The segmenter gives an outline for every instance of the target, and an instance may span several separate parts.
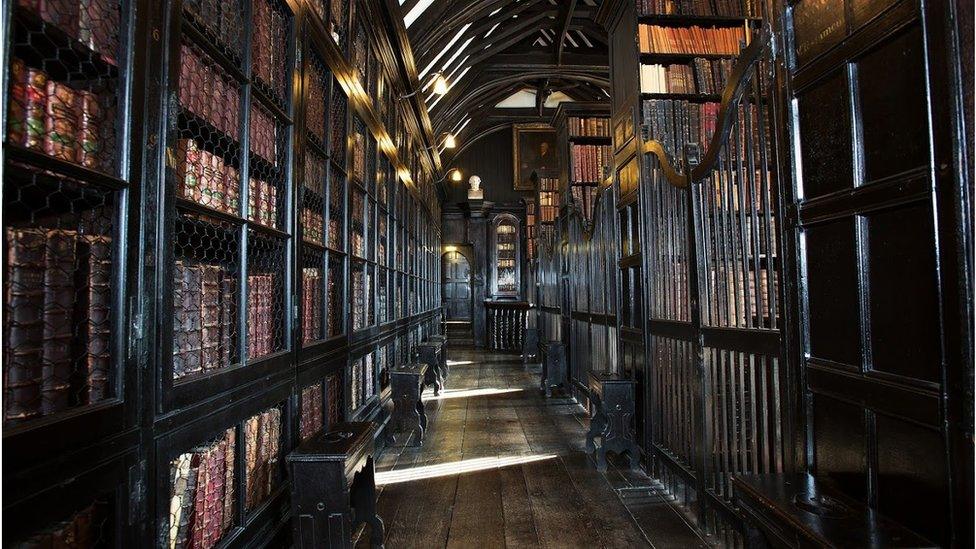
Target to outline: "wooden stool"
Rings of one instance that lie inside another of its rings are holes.
[[[417,344],[415,348],[417,355],[417,361],[425,363],[429,366],[427,377],[425,379],[425,384],[429,385],[434,384],[434,394],[439,396],[439,391],[445,384],[445,376],[441,366],[444,358],[443,345],[439,343],[430,341]]]
[[[547,398],[552,396],[552,387],[561,387],[564,391],[567,389],[567,376],[566,365],[565,346],[562,342],[554,341],[546,343],[546,350],[544,358],[542,362],[541,383],[541,389],[545,394]]]
[[[413,363],[395,367],[391,371],[391,390],[394,403],[394,410],[390,421],[388,437],[390,441],[395,441],[394,434],[404,430],[408,431],[416,429],[418,433],[416,446],[422,445],[425,431],[428,423],[422,398],[425,377],[430,369],[426,363]]]
[[[606,471],[606,452],[611,451],[619,454],[629,453],[631,469],[636,469],[639,465],[640,456],[639,448],[634,439],[633,425],[635,414],[634,381],[625,377],[607,372],[590,372],[589,388],[592,411],[590,426],[586,439],[587,452],[596,452],[597,467],[600,472]],[[600,447],[595,449],[594,438],[600,438]]]
[[[539,352],[539,331],[535,328],[526,328],[524,337],[521,357],[523,367],[525,367],[528,362],[529,357],[538,358]]]
[[[339,548],[352,548],[352,536],[359,524],[368,523],[371,527],[370,543],[373,548],[383,548],[384,526],[376,511],[376,497],[374,459],[376,426],[373,422],[338,423],[328,432],[322,432],[303,443],[286,457],[292,480],[293,545],[299,549]]]
[[[442,378],[445,382],[449,376],[449,368],[446,355],[447,343],[447,335],[432,335],[427,339],[431,342],[437,343],[441,345],[441,362],[440,367]]]

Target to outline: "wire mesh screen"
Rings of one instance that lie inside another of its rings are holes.
[[[329,118],[330,124],[330,145],[331,155],[334,162],[344,169],[345,165],[346,137],[346,123],[347,99],[337,80],[333,79]]]
[[[344,257],[330,254],[328,259],[327,304],[327,319],[326,324],[328,337],[338,336],[345,332],[345,322],[343,310],[344,302],[344,294],[343,271]]]
[[[114,302],[119,222],[117,208],[124,182],[118,179],[124,144],[122,105],[127,47],[124,41],[128,3],[97,0],[82,3],[23,0],[9,5],[9,63],[6,67],[7,100],[3,171],[5,248],[4,307],[4,426],[101,401],[113,395]]]
[[[4,183],[4,220],[6,226],[4,364],[4,423],[10,424],[98,402],[112,396],[113,336],[112,292],[116,273],[115,234],[117,211],[115,193],[91,187],[82,182],[34,172],[29,166],[8,162]]]
[[[328,410],[327,416],[328,424],[330,428],[343,421],[344,417],[344,405],[342,377],[340,373],[336,373],[327,377],[326,383]]]
[[[284,165],[286,160],[285,153],[287,143],[285,130],[268,110],[256,102],[252,102],[249,121],[249,145],[251,152],[249,163],[248,207],[247,216],[249,220],[272,229],[280,229],[284,227],[284,216],[287,193]]]
[[[248,244],[249,249],[247,287],[248,357],[254,359],[282,350],[287,346],[284,329],[285,311],[285,244],[276,238],[266,237],[253,229],[249,231]]]
[[[185,0],[182,4],[185,17],[184,21],[217,47],[226,56],[235,64],[239,66],[243,64],[245,26],[244,21],[245,5],[244,0]]]
[[[240,362],[238,346],[239,330],[237,316],[239,268],[238,253],[239,233],[233,224],[214,220],[195,214],[185,213],[178,216],[175,246],[176,263],[173,273],[173,297],[174,301],[173,328],[173,379],[180,379],[227,367]]]
[[[275,104],[282,108],[287,104],[288,96],[287,59],[291,17],[288,8],[279,0],[255,0],[252,5],[251,38],[251,66],[254,85]]]
[[[7,83],[10,87],[6,144],[44,154],[61,161],[116,175],[122,144],[119,95],[124,89],[120,64],[124,66],[126,51],[119,34],[124,30],[122,10],[125,3],[100,0],[82,3],[23,0],[13,6],[10,22],[10,63]]]
[[[235,476],[237,431],[236,427],[227,429],[219,436],[180,455],[170,462],[169,479],[169,506],[168,521],[163,526],[163,544],[169,548],[215,547],[233,526],[236,518],[235,491]]]
[[[310,438],[323,428],[324,416],[325,411],[324,407],[324,397],[323,388],[321,383],[317,383],[302,389],[301,396],[301,410],[299,424],[299,432],[300,440],[304,441]]]
[[[345,201],[344,203],[346,181],[341,171],[333,169],[330,174],[329,180],[328,199],[328,228],[326,236],[326,246],[334,250],[341,251],[345,250],[344,232],[345,222],[344,215]]]
[[[326,162],[324,158],[312,151],[306,151],[305,156],[304,176],[302,188],[300,221],[302,232],[302,240],[317,247],[325,245],[325,203],[323,190],[325,185]]]
[[[302,332],[302,340],[305,345],[324,338],[325,326],[323,322],[324,300],[324,282],[321,253],[305,250],[303,262],[305,266],[302,269],[302,302],[301,306]]]
[[[350,238],[351,252],[355,257],[366,258],[366,230],[365,209],[366,199],[365,192],[356,186],[351,189],[350,198]]]
[[[282,429],[282,415],[283,405],[278,405],[249,418],[244,422],[245,480],[245,509],[251,512],[268,499],[281,482],[281,471],[280,460]]]
[[[324,60],[313,50],[307,54],[308,63],[306,75],[307,83],[304,89],[305,97],[304,101],[305,111],[305,129],[312,142],[318,147],[324,150],[327,143],[328,133],[329,105],[328,101],[329,87],[331,80],[330,72]]]
[[[328,24],[328,30],[338,45],[341,51],[345,52],[348,44],[348,34],[350,11],[350,4],[349,0],[330,0],[330,6]]]
[[[351,278],[352,290],[351,301],[353,330],[355,331],[363,329],[369,325],[371,288],[372,277],[371,274],[371,266],[361,261],[353,261],[351,268]]]
[[[112,506],[111,501],[107,498],[99,498],[83,509],[73,513],[63,519],[53,523],[11,545],[19,549],[39,549],[53,547],[82,548],[97,547],[113,547],[114,529]]]
[[[376,283],[377,289],[376,318],[377,323],[382,324],[388,321],[388,271],[383,268],[377,268],[377,279]]]

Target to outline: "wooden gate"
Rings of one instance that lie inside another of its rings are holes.
[[[643,250],[642,263],[621,264],[622,284],[633,286],[629,295],[641,295],[641,284],[646,283],[647,304],[633,304],[630,315],[639,326],[641,314],[646,313],[645,343],[650,364],[645,390],[648,422],[645,444],[656,472],[680,499],[695,505],[700,527],[714,533],[724,517],[736,522],[731,512],[729,478],[734,473],[774,473],[783,470],[786,445],[783,418],[783,379],[781,333],[780,250],[776,228],[780,216],[770,142],[769,34],[761,31],[742,54],[732,74],[716,119],[716,129],[707,146],[649,140],[642,144],[643,180],[636,198],[644,232],[629,234],[632,249]],[[626,221],[638,213],[621,210]],[[653,125],[655,113],[645,113],[645,119]],[[633,199],[624,195],[620,204],[630,204]]]

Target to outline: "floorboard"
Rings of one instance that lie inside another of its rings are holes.
[[[378,459],[379,512],[386,525],[386,548],[451,548],[682,547],[707,546],[659,490],[661,486],[638,471],[629,471],[614,460],[606,473],[597,472],[592,458],[583,451],[588,420],[585,410],[569,397],[546,398],[538,390],[538,366],[523,366],[517,355],[491,353],[469,349],[447,348],[452,373],[438,398],[429,389],[424,395],[430,423],[422,445],[415,445],[416,434],[401,433]],[[368,536],[363,534],[356,547],[368,547]]]

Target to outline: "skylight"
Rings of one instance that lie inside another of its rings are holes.
[[[462,27],[459,31],[451,40],[419,74],[419,78],[424,78],[429,73],[444,54],[448,52],[457,41],[461,38],[471,25],[471,22]]]
[[[433,2],[435,0],[420,0],[404,17],[404,23],[406,28],[409,28],[427,9]],[[400,1],[401,5],[403,4],[403,0]]]

